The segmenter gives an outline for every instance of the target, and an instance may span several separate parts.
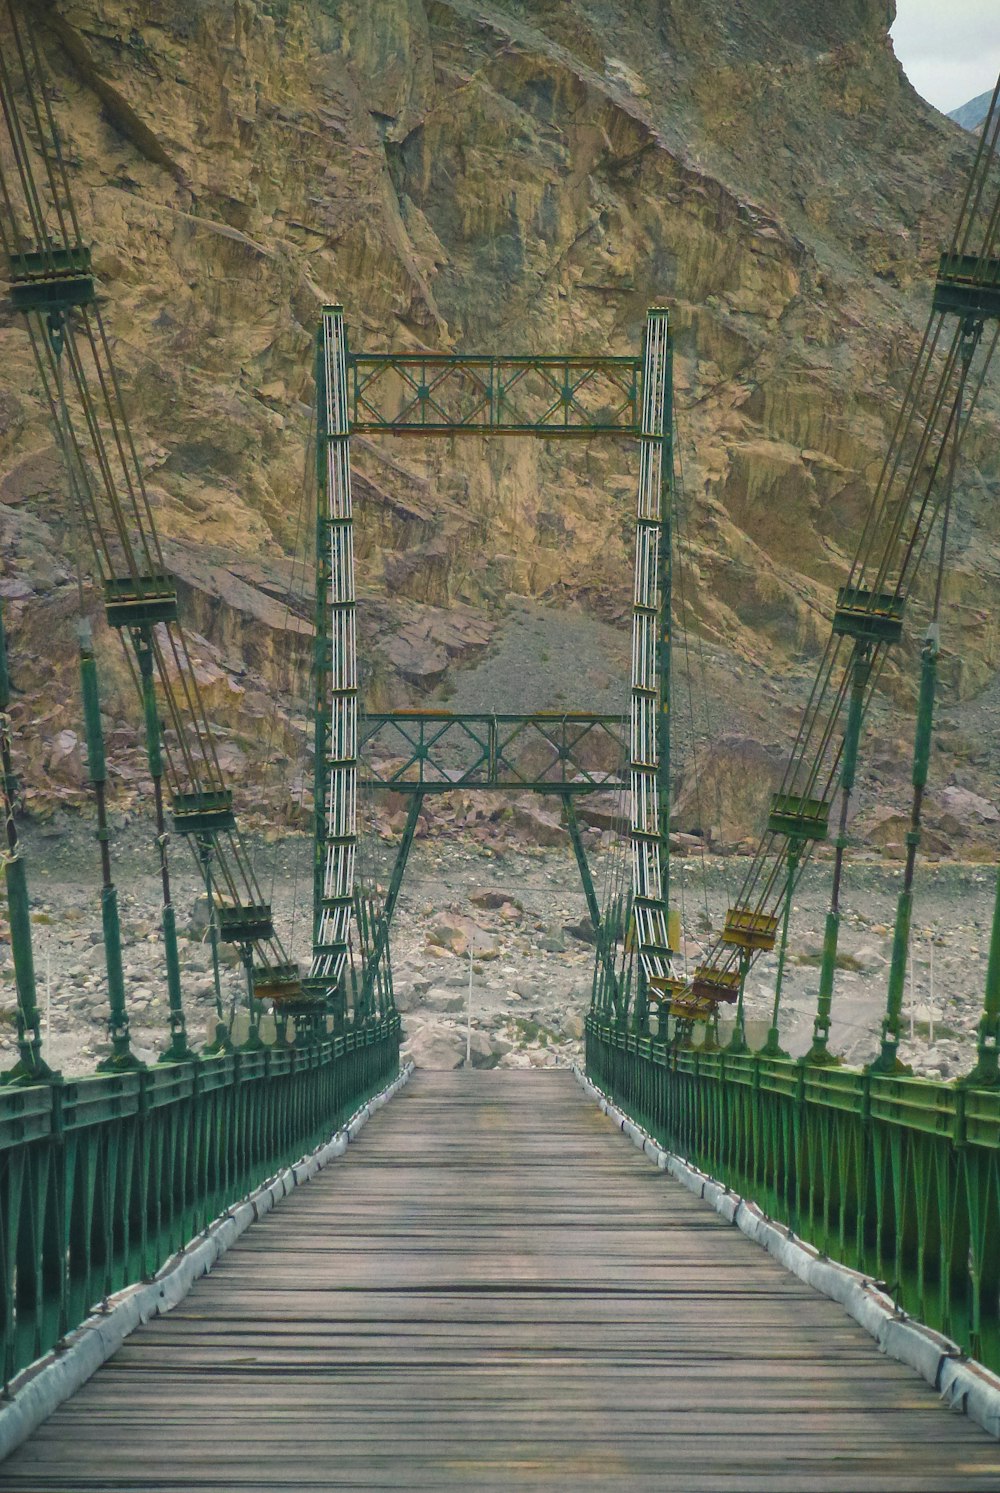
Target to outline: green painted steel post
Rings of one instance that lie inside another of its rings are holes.
[[[110,833],[107,822],[106,799],[107,776],[97,674],[89,620],[81,618],[79,625],[80,673],[88,756],[88,772],[95,794],[102,875],[101,907],[109,1002],[108,1033],[112,1051],[97,1065],[100,1070],[121,1071],[145,1066],[131,1052],[129,1021],[126,1005],[117,891],[112,878],[110,854]]]
[[[162,894],[161,924],[163,933],[167,982],[170,1035],[169,1045],[160,1056],[160,1061],[191,1061],[196,1055],[188,1044],[182,998],[175,912],[172,903],[167,850],[169,839],[166,827],[163,799],[163,763],[161,741],[161,725],[156,699],[153,672],[152,640],[149,626],[133,630],[133,642],[139,666],[142,691],[148,764],[153,786],[156,835]]]
[[[411,797],[402,836],[393,867],[382,911],[382,917],[372,950],[364,971],[362,987],[362,1007],[368,1011],[377,976],[378,965],[387,947],[391,923],[424,799],[424,794],[417,790]]]
[[[12,951],[15,973],[19,1059],[12,1069],[0,1076],[0,1084],[29,1083],[58,1078],[41,1058],[41,1033],[34,965],[26,871],[20,849],[14,814],[16,782],[12,764],[10,725],[8,714],[10,687],[3,615],[0,607],[0,766],[6,834],[4,861]]]
[[[599,904],[594,886],[572,794],[564,792],[561,796],[566,815],[568,828],[595,937],[595,960],[604,966],[605,981],[612,991],[617,993],[617,980],[613,962],[610,955]]]
[[[649,1005],[647,991],[647,978],[644,970],[640,964],[637,968],[637,974],[635,996],[632,1004],[631,1029],[639,1035],[645,1035],[648,1028]]]
[[[745,1034],[745,983],[750,966],[749,951],[741,951],[739,968],[740,980],[737,1000],[733,1033],[725,1050],[734,1054],[742,1054],[749,1051]]]
[[[831,1065],[839,1063],[839,1058],[829,1052],[828,1046],[833,992],[840,924],[840,893],[847,840],[847,828],[850,797],[855,785],[857,760],[863,712],[864,696],[871,669],[867,645],[857,644],[853,655],[851,691],[843,748],[840,778],[841,802],[830,903],[826,919],[816,1016],[814,1021],[813,1044],[804,1061],[817,1064]]]
[[[795,878],[801,854],[801,845],[795,840],[789,842],[786,854],[787,870],[774,998],[771,1021],[766,1041],[761,1051],[766,1057],[788,1057],[787,1053],[781,1048],[779,1040],[779,1011],[787,954],[790,917]]]
[[[665,426],[661,474],[661,516],[657,558],[659,597],[658,639],[658,714],[657,718],[658,782],[661,883],[661,896],[665,912],[669,916],[670,894],[671,734],[670,702],[671,686],[672,568],[673,424],[672,405],[672,358],[668,357]]]
[[[213,981],[216,1012],[216,1028],[213,1042],[204,1048],[204,1052],[208,1055],[232,1050],[228,1027],[225,1020],[222,996],[219,951],[219,930],[211,867],[212,841],[210,836],[197,836],[198,855],[208,907],[210,952],[212,961]]]
[[[322,322],[316,334],[314,367],[317,417],[315,454],[317,491],[315,548],[316,562],[314,661],[316,688],[314,711],[314,784],[313,947],[319,943],[323,908],[324,848],[326,829],[326,756],[330,702],[328,696],[330,662],[329,653],[330,641],[327,599],[330,580],[328,552],[329,548],[324,521],[327,480],[327,444],[329,435],[326,379],[323,352],[323,328]]]
[[[560,795],[565,810],[570,837],[580,875],[588,911],[595,934],[595,939],[602,922],[599,905],[588,862],[572,794],[565,793]]]
[[[10,683],[7,654],[6,636],[2,605],[0,605],[0,711],[7,712],[10,700]]]
[[[998,868],[997,882],[987,971],[983,1012],[978,1026],[976,1066],[960,1081],[967,1087],[992,1087],[1000,1083],[1000,868]]]
[[[239,1045],[241,1051],[260,1051],[265,1045],[260,1035],[260,1003],[256,999],[254,993],[253,966],[253,949],[251,944],[244,943],[240,945],[241,959],[245,973],[246,987],[246,997],[248,1016],[248,1034],[245,1042]]]
[[[939,629],[935,622],[929,626],[923,649],[912,777],[913,791],[910,826],[906,836],[907,851],[902,888],[898,900],[890,968],[886,1014],[882,1024],[882,1039],[880,1053],[870,1066],[870,1071],[877,1073],[896,1073],[908,1071],[899,1062],[897,1054],[900,1037],[900,1023],[908,957],[912,908],[912,893],[917,851],[920,842],[922,801],[928,775],[939,647]]]

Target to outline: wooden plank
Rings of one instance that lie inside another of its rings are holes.
[[[886,1359],[836,1305],[820,1298],[623,1142],[564,1073],[423,1073],[370,1123],[348,1155],[251,1229],[174,1312],[134,1334],[109,1364],[0,1469],[0,1491],[288,1489],[664,1490],[776,1492],[1000,1489],[997,1445],[968,1421],[947,1413],[913,1373]]]

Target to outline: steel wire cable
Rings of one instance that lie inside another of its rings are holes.
[[[315,473],[316,409],[312,404],[306,442],[303,480],[299,487],[299,496],[291,547],[293,562],[290,574],[285,608],[286,616],[295,618],[294,636],[301,637],[301,625],[306,619],[291,606],[295,597],[304,602],[308,558],[304,535],[307,531],[305,523],[306,510],[310,497],[318,501]],[[298,858],[296,857],[293,879],[292,908],[288,941],[290,952],[294,953],[298,905]],[[264,761],[265,775],[270,765],[277,718],[277,701],[275,697],[268,717],[269,725]],[[271,860],[269,900],[273,905],[276,883],[278,852],[276,841]],[[300,775],[299,801],[304,793],[304,775]],[[293,692],[299,691],[299,680],[297,676],[293,679]],[[307,672],[307,689],[313,672],[311,667]],[[301,578],[296,570],[301,563]],[[310,653],[311,665],[315,661]]]
[[[962,202],[949,252],[963,255],[967,252],[969,237],[974,228],[978,207],[1000,139],[1000,80],[998,76],[977,149],[975,161]]]
[[[36,75],[38,79],[37,87],[31,87],[31,72],[14,6],[9,3],[8,12],[25,83],[29,108],[37,134],[37,148],[42,159],[54,209],[65,245],[69,247],[71,238],[75,239],[76,246],[83,246],[75,211],[66,211],[64,204],[69,197],[68,181],[64,169],[61,172],[63,191],[60,195],[56,167],[48,142],[57,138],[47,99],[46,107],[52,126],[51,135],[45,130],[38,108],[38,94],[46,95],[39,65]],[[32,49],[37,63],[39,59],[32,32]],[[69,216],[73,234],[67,226],[66,217]],[[55,158],[61,165],[61,157],[56,154]]]
[[[34,314],[25,318],[35,364],[53,427],[60,433],[64,455],[74,488],[74,497],[81,506],[81,527],[93,556],[96,575],[102,576],[110,564],[110,557],[103,545],[103,536],[97,518],[97,501],[90,474],[69,408],[59,365],[54,359],[50,342],[40,323],[40,317]]]
[[[974,390],[961,426],[957,426],[965,377],[958,367],[965,328],[958,322],[927,407],[924,399],[942,330],[943,314],[932,312],[895,426],[874,501],[868,514],[847,584],[855,584],[870,574],[877,541],[881,552],[871,591],[885,585],[895,566],[895,595],[906,599],[913,590],[943,500],[938,488],[945,453],[951,451],[952,467],[957,457],[957,448],[983,386],[1000,331],[995,331],[982,359]],[[783,790],[804,782],[806,792],[816,791],[846,697],[848,670],[843,674],[824,722],[819,724],[840,650],[840,640],[830,636],[784,773]],[[967,250],[1000,134],[999,80],[952,245]],[[767,833],[763,838],[743,887],[748,894],[759,884],[777,845],[780,850],[758,896],[758,908],[770,903],[779,909],[784,895],[779,879],[785,837]],[[980,271],[993,256],[1000,231],[1000,193],[987,217],[977,264]],[[919,411],[924,415],[915,454],[908,464],[901,493],[894,492]],[[885,650],[875,648],[877,663],[867,685],[863,710],[865,717],[885,665]],[[842,742],[828,766],[823,792],[828,797],[836,777],[842,750]],[[933,445],[934,452],[927,481],[914,515],[912,502]],[[735,957],[718,943],[711,956],[730,965]],[[940,593],[945,551],[943,544],[934,592]],[[797,873],[800,877],[813,847],[807,844]],[[949,410],[942,431],[939,426],[943,409]],[[959,388],[952,394],[957,375]]]
[[[93,307],[94,326],[85,306],[79,312],[90,350],[139,541],[149,571],[165,567],[137,452],[125,412],[120,384],[99,308]],[[29,106],[65,249],[71,247],[67,213],[79,245],[81,236],[51,107],[41,81],[41,65],[32,28],[27,27],[49,128],[48,138],[39,110],[21,32],[8,1]],[[123,562],[136,582],[141,575],[118,499],[116,484],[77,345],[71,318],[67,316],[62,330],[77,393],[100,472]],[[55,254],[17,106],[13,83],[4,58],[0,55],[0,99],[36,244],[55,272]],[[166,627],[167,639],[195,733],[198,754],[212,784],[224,783],[217,752],[183,632]],[[204,781],[183,724],[158,641],[154,637],[154,650],[162,695],[189,781],[199,785]],[[89,480],[85,489],[92,495],[86,527],[100,572],[102,556],[109,575],[114,573],[111,549]],[[45,348],[52,378],[60,380],[49,338],[33,327],[28,316],[29,334],[50,412],[56,407],[40,346]],[[259,897],[259,889],[241,836],[229,836],[229,848],[249,889]],[[5,171],[0,171],[0,192],[15,244],[24,252],[17,216]],[[164,751],[174,793],[180,788],[175,764],[165,736]],[[235,896],[236,884],[217,844],[221,878]],[[87,470],[74,428],[72,440],[81,473]],[[126,647],[133,683],[142,688]],[[5,222],[4,245],[10,245]]]
[[[701,878],[706,924],[711,923],[708,900],[705,827],[702,821],[702,803],[701,796],[702,778],[693,690],[690,633],[694,625],[694,605],[687,595],[687,567],[685,553],[690,551],[691,541],[687,525],[684,474],[678,430],[675,423],[672,434],[674,457],[674,494],[673,511],[678,537],[676,548],[680,629],[685,661],[686,690],[691,736],[691,759],[695,790],[695,804],[702,841],[700,848]],[[711,741],[711,726],[708,716],[707,670],[700,631],[697,631],[699,672],[702,701],[706,716],[706,741]],[[717,809],[721,818],[721,790],[716,780]],[[668,834],[671,804],[663,807],[668,817]],[[682,928],[686,922],[683,905],[681,914]],[[685,614],[691,619],[689,626],[684,623]]]
[[[32,238],[37,252],[46,260],[51,271],[56,270],[56,260],[48,232],[45,211],[37,190],[29,152],[16,102],[16,96],[3,48],[0,48],[0,103],[13,153],[17,174],[21,182],[23,197],[32,231]],[[15,235],[21,243],[23,252],[25,242],[21,235],[17,214],[12,205],[11,220]],[[4,197],[11,200],[5,185]]]
[[[44,74],[34,26],[28,25],[26,32],[33,60],[35,74],[39,84],[38,90],[43,103],[47,122],[48,138],[52,144],[57,169],[62,180],[65,206],[72,224],[77,246],[82,248],[84,244],[82,232],[71,190],[65,162],[48,92],[44,86]],[[44,140],[45,132],[40,130],[40,135]],[[11,13],[13,18],[13,9],[11,5]]]

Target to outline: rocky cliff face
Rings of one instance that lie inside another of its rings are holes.
[[[929,299],[929,285],[975,143],[919,100],[902,75],[887,39],[892,0],[574,0],[53,0],[41,32],[81,214],[97,246],[96,263],[157,514],[188,608],[219,722],[250,755],[271,695],[279,694],[281,750],[295,754],[301,725],[291,698],[303,678],[308,608],[297,540],[310,529],[303,499],[312,394],[311,341],[321,303],[342,300],[356,347],[533,351],[637,349],[648,304],[669,303],[677,336],[676,399],[684,468],[684,610],[709,649],[713,687],[732,713],[787,728],[764,689],[769,674],[802,679],[828,630],[832,597],[858,530]],[[629,607],[635,455],[624,445],[469,442],[459,446],[356,442],[359,573],[371,699],[401,703],[444,691],[506,626],[511,593],[623,622]],[[36,399],[22,327],[0,319],[0,494],[5,592],[29,700],[45,699],[52,731],[64,725],[70,681],[48,652],[74,615],[72,544],[51,437]],[[983,689],[998,671],[995,589],[1000,557],[997,399],[988,398],[969,451],[949,583],[950,682],[956,699]]]

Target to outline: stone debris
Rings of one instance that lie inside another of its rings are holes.
[[[508,839],[481,843],[474,829],[436,831],[416,841],[401,892],[392,937],[394,990],[404,1022],[406,1052],[423,1066],[456,1067],[465,1061],[468,1022],[474,1066],[546,1066],[580,1059],[593,974],[593,936],[571,848],[527,845],[508,825]],[[61,815],[46,826],[26,825],[24,841],[43,1028],[49,1015],[51,1062],[69,1075],[88,1072],[106,1049],[107,987],[101,936],[96,851],[89,828]],[[902,1057],[919,1072],[951,1078],[971,1067],[982,998],[995,879],[993,867],[941,862],[920,867],[915,901],[913,946],[904,1008]],[[900,869],[875,853],[851,861],[845,876],[831,1047],[856,1064],[874,1056],[884,1007]],[[120,830],[111,846],[121,905],[125,975],[135,1051],[153,1062],[167,1041],[167,1000],[158,912],[159,884],[151,841],[144,824]],[[811,1043],[830,865],[814,861],[796,891],[781,1021],[782,1043],[795,1055]],[[185,1008],[195,1046],[214,1037],[216,1017],[205,900],[194,864],[175,852],[172,861]],[[746,869],[739,857],[710,856],[700,859],[681,860],[674,870],[675,903],[684,909],[683,961],[691,968],[719,929]],[[298,832],[273,843],[251,842],[260,867],[273,866],[275,918],[295,957],[304,958],[309,943],[310,837]],[[765,1040],[777,962],[773,953],[758,960],[747,987],[747,1021],[751,1042]],[[8,945],[0,940],[0,1067],[12,1060],[15,1034],[13,969]],[[244,978],[236,948],[221,947],[223,1009],[242,1004]],[[595,845],[591,864],[599,895],[608,875],[607,850]],[[384,886],[395,845],[380,842],[383,861],[375,871]]]

